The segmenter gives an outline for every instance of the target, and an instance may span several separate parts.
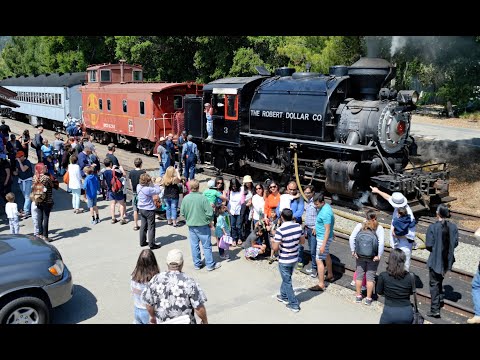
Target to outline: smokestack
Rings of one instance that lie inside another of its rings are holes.
[[[121,76],[120,83],[125,83],[124,78],[124,65],[126,62],[126,60],[119,60],[121,73],[120,74]]]

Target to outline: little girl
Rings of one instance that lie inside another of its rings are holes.
[[[18,207],[16,203],[15,202],[15,197],[14,193],[10,192],[8,193],[7,193],[5,197],[8,202],[5,207],[5,211],[9,221],[10,230],[11,234],[19,234],[19,216]]]
[[[220,242],[220,238],[224,235],[230,235],[231,233],[230,216],[227,209],[227,206],[223,204],[217,207],[217,220],[215,230],[215,235],[217,238],[217,247]],[[220,258],[225,260],[230,261],[229,250],[221,249],[219,245],[219,252]]]

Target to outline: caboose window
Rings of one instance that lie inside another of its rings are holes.
[[[175,95],[174,98],[173,102],[174,104],[174,110],[178,110],[183,108],[183,96],[179,95]]]
[[[140,115],[145,115],[145,103],[144,101],[140,101],[139,104],[139,109]]]
[[[127,113],[127,100],[123,99],[125,100],[122,100],[122,104],[123,112],[126,113]]]
[[[111,111],[111,100],[109,99],[107,99],[107,110],[110,111]]]
[[[142,71],[134,70],[133,73],[133,81],[142,81]]]
[[[99,110],[103,110],[103,101],[100,97],[98,101],[99,109]]]
[[[97,82],[96,74],[96,70],[90,70],[89,73],[89,82]]]
[[[111,82],[111,74],[110,70],[101,70],[100,72],[100,76],[101,82]]]

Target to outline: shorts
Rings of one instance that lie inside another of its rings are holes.
[[[88,198],[87,196],[87,204],[88,208],[92,208],[97,205],[97,200],[96,196],[95,198]]]
[[[133,211],[138,212],[138,206],[137,208],[138,202],[138,195],[135,193],[133,193],[132,204]]]
[[[113,200],[118,201],[122,201],[124,200],[124,196],[123,192],[119,192],[113,193],[115,192],[108,191],[107,198],[107,200],[111,201]]]
[[[326,260],[326,257],[329,253],[329,248],[331,244],[333,241],[333,237],[329,238],[325,247],[325,250],[322,255],[320,252],[320,247],[322,246],[323,242],[323,238],[320,240],[317,236],[316,258],[316,259],[321,260]]]

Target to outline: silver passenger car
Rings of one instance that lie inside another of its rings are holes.
[[[9,235],[0,235],[0,324],[44,324],[50,322],[52,308],[62,305],[71,299],[73,295],[73,283],[71,273],[63,261],[61,255],[56,247],[35,236],[7,234]]]

